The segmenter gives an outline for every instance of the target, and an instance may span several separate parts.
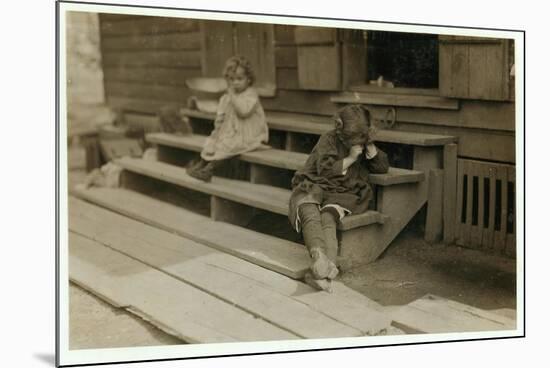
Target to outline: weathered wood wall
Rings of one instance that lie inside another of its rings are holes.
[[[185,86],[185,79],[201,75],[201,37],[198,21],[191,19],[105,14],[100,14],[101,45],[106,97],[109,106],[137,112],[156,113],[161,106],[172,103],[184,105],[191,92]]]
[[[112,15],[101,14],[101,37],[107,101],[112,106],[139,112],[155,113],[161,105],[173,102],[183,104],[190,93],[184,86],[185,79],[201,75],[205,57],[201,41],[200,25],[198,21],[187,19]],[[396,107],[396,124],[394,129],[455,135],[459,137],[458,153],[459,157],[511,163],[515,163],[515,110],[513,102],[499,101],[468,100],[463,99],[458,110],[412,107]],[[337,91],[306,90],[300,86],[298,67],[298,47],[295,35],[295,26],[273,25],[277,93],[274,98],[265,98],[261,101],[267,111],[280,111],[331,116],[339,107],[329,100]],[[374,115],[383,116],[386,110],[386,106],[373,106]],[[347,84],[346,71],[341,69],[339,76],[343,86]],[[342,65],[345,70],[348,64],[343,60]]]

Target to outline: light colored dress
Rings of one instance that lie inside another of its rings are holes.
[[[258,94],[254,88],[248,87],[246,90],[238,94],[231,95],[226,93],[220,98],[215,123],[215,127],[211,134],[206,141],[201,156],[204,160],[209,161],[226,159],[261,147],[268,141],[269,135],[264,111],[260,103]]]

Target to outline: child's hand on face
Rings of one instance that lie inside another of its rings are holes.
[[[364,147],[361,145],[354,145],[350,148],[349,157],[351,158],[354,160],[355,160],[362,154],[363,150]]]

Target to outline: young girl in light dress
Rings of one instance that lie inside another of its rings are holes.
[[[258,148],[268,141],[268,130],[264,111],[261,105],[257,91],[252,87],[255,78],[249,61],[240,56],[234,56],[226,61],[223,74],[227,82],[228,87],[226,92],[220,99],[212,133],[207,139],[201,153],[201,161],[187,169],[188,175],[204,181],[210,181],[214,170],[224,160]]]

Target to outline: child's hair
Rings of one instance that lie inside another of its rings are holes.
[[[350,123],[364,123],[368,128],[368,133],[371,140],[376,133],[376,129],[372,121],[371,114],[369,110],[363,105],[357,104],[349,104],[338,110],[334,116],[336,130],[342,132],[340,131],[346,130],[346,125]]]
[[[243,68],[245,74],[249,80],[249,84],[252,85],[255,80],[255,76],[250,63],[247,59],[239,55],[236,55],[229,58],[226,62],[224,67],[223,74],[224,78],[228,78],[231,74],[235,73],[238,67]]]
[[[351,104],[339,109],[336,113],[335,118],[336,122],[341,121],[344,127],[346,122],[356,121],[360,121],[365,123],[369,128],[371,125],[371,119],[370,112],[367,108],[362,105],[358,104]]]

